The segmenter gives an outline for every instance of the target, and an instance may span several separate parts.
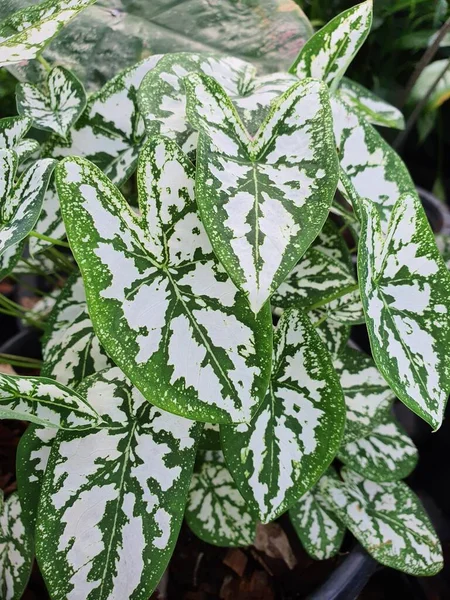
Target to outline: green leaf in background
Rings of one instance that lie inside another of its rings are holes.
[[[375,125],[396,129],[404,130],[405,125],[404,117],[400,110],[386,102],[360,84],[344,77],[337,92],[338,97],[346,104],[348,108],[362,118]]]
[[[371,125],[352,111],[337,97],[332,97],[331,102],[333,112],[334,130],[341,168],[351,187],[350,191],[345,187],[341,190],[348,199],[352,200],[352,192],[363,198],[367,198],[375,203],[380,214],[382,230],[386,233],[393,206],[401,195],[405,193],[417,195],[416,189],[406,166],[400,157]]]
[[[311,37],[303,47],[290,69],[290,73],[295,73],[300,79],[311,77],[325,82],[332,91],[336,90],[345,72],[367,37],[371,29],[373,5],[372,0],[368,0],[343,12],[337,16]]]
[[[29,130],[31,126],[31,120],[23,116],[7,117],[0,119],[0,150],[3,149],[13,150],[17,155],[19,162],[21,162],[39,149],[39,143],[32,139],[23,139],[26,134]]]
[[[27,83],[18,84],[16,92],[17,109],[20,114],[30,118],[35,128],[53,132],[64,138],[84,110],[86,103],[86,95],[82,83],[68,70],[58,65],[50,71],[46,84],[48,95],[42,92],[37,86]]]
[[[47,0],[37,5],[22,9],[0,23],[0,67],[14,64],[36,58],[45,47],[58,33],[70,21],[82,10],[94,2],[96,0]]]
[[[433,85],[438,78],[440,74],[443,74],[434,90],[431,94],[424,109],[427,112],[434,112],[445,102],[450,98],[450,59],[442,59],[433,62],[424,68],[411,92],[408,103],[413,106],[417,104],[426,96]]]
[[[120,193],[94,165],[82,159],[68,158],[58,166],[57,183],[61,206],[72,248],[83,275],[90,315],[101,343],[116,364],[120,366],[149,401],[170,411],[191,418],[215,423],[249,421],[256,411],[267,389],[271,360],[271,317],[268,305],[257,319],[215,257],[198,216],[193,196],[194,168],[175,143],[163,137],[153,139],[142,152],[138,169],[139,199],[142,217],[137,217]]]
[[[339,323],[329,318],[326,312],[319,310],[309,311],[308,315],[322,341],[327,348],[333,360],[341,353],[346,346],[350,336],[351,327],[347,324]]]
[[[400,480],[406,478],[416,467],[418,456],[417,449],[411,440],[388,412],[384,417],[373,429],[369,435],[343,445],[338,452],[338,458],[352,470],[369,479],[383,482]]]
[[[61,292],[46,324],[46,335],[43,341],[43,367],[41,371],[42,376],[51,378],[69,387],[74,387],[86,377],[113,365],[103,349],[95,333],[88,313],[83,282],[80,274],[74,274],[69,279]]]
[[[247,296],[252,310],[257,314],[321,230],[328,214],[337,183],[337,163],[327,88],[322,84],[310,80],[296,83],[279,98],[254,138],[250,137],[230,100],[221,86],[211,78],[197,73],[185,78],[188,118],[195,129],[199,130],[199,142],[197,153],[196,196],[203,222],[216,254],[234,282]]]
[[[356,274],[348,248],[337,228],[331,221],[327,221],[322,231],[304,255],[272,297],[272,305],[285,309],[293,307],[311,309],[320,308],[328,313],[330,319],[343,323],[354,324],[364,322],[364,315],[356,279]]]
[[[344,443],[348,443],[368,435],[388,411],[395,397],[389,386],[378,370],[372,358],[357,350],[347,347],[333,360],[333,365],[339,377],[344,394],[347,410]]]
[[[248,546],[254,542],[257,522],[249,511],[226,465],[221,452],[206,452],[202,457],[198,472],[194,472],[191,483],[185,516],[187,523],[196,536],[206,542],[217,546],[232,547]]]
[[[44,479],[39,507],[36,540],[37,558],[51,596],[55,598],[80,598],[92,600],[103,600],[115,594],[121,600],[149,598],[164,572],[173,550],[181,524],[195,458],[197,441],[202,427],[196,423],[167,413],[150,405],[117,367],[87,378],[78,388],[108,423],[109,427],[85,432],[60,432],[54,441]]]
[[[325,475],[320,482],[320,491],[326,497],[329,504],[338,517],[372,556],[382,564],[415,576],[432,576],[439,572],[443,565],[442,550],[437,536],[419,500],[406,484],[398,482],[377,483],[364,478],[356,473],[343,468],[341,474],[344,478],[344,483]]]
[[[21,438],[17,449],[16,462],[16,472],[20,502],[22,507],[22,518],[28,530],[34,534],[36,523],[37,513],[43,479],[47,465],[48,459],[53,442],[59,429],[40,426],[30,423]]]
[[[289,509],[290,520],[306,552],[315,560],[326,560],[337,554],[342,544],[346,528],[336,517],[330,508],[325,497],[321,494],[318,484],[312,490],[303,495],[299,501]],[[325,476],[335,479],[339,479],[336,472],[331,466],[326,472]]]
[[[332,461],[341,443],[345,421],[345,406],[343,394],[329,355],[303,311],[290,310],[283,313],[275,333],[272,379],[266,397],[252,423],[221,427],[222,445],[226,460],[234,479],[250,510],[264,523],[270,522],[279,516],[313,486]]]
[[[379,369],[399,399],[434,428],[438,428],[441,424],[450,388],[450,275],[440,255],[420,201],[416,196],[404,195],[397,202],[393,208],[387,235],[383,235],[377,207],[367,199],[360,199],[359,206],[362,221],[358,257],[358,269],[361,292],[373,357]]]
[[[0,489],[0,598],[7,600],[20,600],[27,585],[33,562],[33,544],[32,537],[26,528],[23,519],[21,504],[17,493],[13,493],[5,501]]]
[[[17,246],[32,230],[40,214],[44,195],[51,175],[56,163],[54,159],[45,159],[37,161],[24,172],[16,184],[14,182],[18,164],[18,158],[15,152],[8,150],[0,150],[0,255],[12,246]]]
[[[79,394],[50,379],[42,377],[31,377],[11,376],[0,373],[0,418],[23,420],[50,427],[68,429],[87,429],[97,426],[102,422],[99,416],[89,403],[84,400]]]

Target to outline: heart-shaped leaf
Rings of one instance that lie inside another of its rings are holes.
[[[33,543],[31,533],[26,529],[23,519],[21,504],[17,493],[12,494],[4,501],[3,493],[0,489],[0,598],[7,600],[19,600],[24,592],[30,575],[33,561]]]
[[[54,442],[45,475],[39,508],[36,541],[36,553],[51,596],[57,598],[77,597],[92,600],[104,600],[114,594],[119,594],[121,600],[148,598],[160,580],[172,553],[181,524],[201,427],[193,422],[165,412],[150,405],[116,367],[87,378],[78,388],[108,423],[110,427],[84,432],[60,432]]]
[[[442,550],[437,536],[419,500],[404,482],[377,483],[364,478],[356,473],[343,469],[341,474],[344,478],[344,483],[325,475],[320,482],[320,490],[339,518],[350,530],[371,555],[382,564],[405,572],[415,576],[431,576],[440,571],[443,565]]]
[[[331,558],[339,551],[342,544],[346,528],[336,517],[330,508],[325,497],[321,494],[318,485],[305,494],[301,498],[289,511],[289,518],[306,552],[315,560],[325,560]],[[338,479],[337,474],[331,466],[326,473],[328,477]]]
[[[68,429],[88,429],[99,425],[101,421],[96,411],[77,393],[50,379],[42,377],[29,377],[11,376],[0,373],[0,418],[23,420],[50,427]]]
[[[220,422],[250,421],[265,394],[270,373],[271,353],[271,316],[268,306],[257,319],[215,258],[197,213],[193,196],[194,168],[176,145],[166,138],[154,138],[142,151],[138,172],[139,199],[142,217],[138,218],[111,182],[93,165],[82,159],[67,159],[59,165],[56,178],[63,214],[72,248],[83,274],[89,310],[96,332],[106,351],[152,403],[172,412],[203,421]]]
[[[303,311],[291,310],[282,314],[274,338],[274,352],[272,377],[268,392],[257,414],[249,425],[221,426],[222,445],[227,463],[239,489],[253,513],[263,522],[273,521],[311,488],[333,460],[341,443],[345,420],[345,406],[343,394],[329,355]]]
[[[201,216],[215,252],[236,285],[247,295],[252,310],[257,313],[281,283],[321,230],[328,213],[336,187],[337,177],[337,162],[332,132],[327,88],[323,84],[309,80],[294,84],[273,106],[255,138],[250,138],[235,109],[222,87],[211,78],[197,73],[185,78],[188,101],[187,112],[190,123],[200,132],[197,153],[196,194]]]
[[[434,428],[438,428],[441,424],[450,388],[450,275],[440,255],[421,203],[417,196],[405,195],[400,198],[393,208],[387,236],[383,236],[379,214],[376,207],[370,200],[362,199],[358,202],[361,219],[361,233],[358,256],[358,268],[362,299],[373,356],[378,367],[399,399]]]
[[[338,15],[311,37],[303,47],[290,69],[290,73],[295,73],[300,79],[311,77],[322,80],[329,85],[332,91],[336,90],[345,72],[367,37],[371,29],[373,6],[372,0],[366,1],[345,11]]]
[[[47,0],[37,5],[22,9],[0,23],[0,66],[11,65],[36,58],[45,47],[58,33],[71,20],[82,10],[96,0]]]
[[[29,130],[31,126],[31,120],[27,117],[19,116],[17,117],[7,117],[0,120],[0,150],[6,149],[14,151],[17,155],[19,162],[21,162],[39,149],[39,144],[36,140],[30,139],[23,139],[26,134]]]
[[[411,473],[416,466],[418,458],[417,450],[412,441],[399,426],[388,412],[367,436],[345,444],[339,449],[338,458],[352,470],[369,479],[383,482],[403,479]]]
[[[86,103],[86,95],[82,84],[73,73],[61,66],[57,66],[50,71],[47,80],[48,95],[42,92],[37,86],[27,83],[22,83],[17,86],[16,93],[18,112],[32,120],[34,127],[47,131],[53,132],[65,138],[72,126],[84,110]]]
[[[193,474],[185,516],[188,524],[197,537],[208,543],[218,546],[233,547],[247,546],[254,542],[257,522],[249,511],[226,465],[221,452],[205,452],[198,471]]]
[[[10,247],[15,246],[25,238],[32,230],[39,216],[45,192],[52,172],[56,164],[56,160],[46,159],[37,161],[24,172],[16,184],[14,183],[18,162],[15,152],[8,150],[0,150],[0,256]]]

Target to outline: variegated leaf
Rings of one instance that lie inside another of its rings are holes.
[[[343,12],[337,16],[310,38],[302,48],[297,58],[290,69],[290,73],[295,73],[300,79],[311,77],[324,81],[332,91],[336,90],[345,72],[364,42],[371,29],[373,5],[372,0],[368,0]]]
[[[337,94],[340,99],[344,102],[351,111],[356,113],[360,117],[375,125],[403,130],[405,126],[405,122],[404,117],[400,110],[384,101],[372,92],[361,85],[347,78],[343,78]]]
[[[437,536],[417,497],[403,482],[378,483],[365,479],[355,472],[343,469],[341,474],[344,478],[344,483],[326,476],[320,480],[320,490],[340,519],[350,530],[371,555],[380,563],[416,576],[433,575],[440,571],[443,565],[442,550]]]
[[[15,185],[14,180],[18,164],[17,155],[11,150],[0,150],[0,255],[4,253],[7,249],[20,243],[32,230],[40,214],[44,195],[52,172],[57,162],[51,159],[45,159],[37,161],[24,172]]]
[[[450,269],[450,236],[447,234],[439,234],[435,236],[436,243],[442,257],[445,262],[448,269]]]
[[[350,336],[351,327],[347,324],[339,323],[331,319],[325,311],[319,309],[317,310],[310,311],[308,315],[316,330],[321,340],[327,348],[333,360],[339,356],[346,346]]]
[[[52,378],[66,386],[74,387],[86,377],[114,365],[103,349],[95,333],[88,313],[83,281],[80,275],[75,274],[70,277],[61,293],[46,325],[46,334],[43,344],[43,355],[44,363],[41,372],[42,376]]]
[[[30,575],[33,561],[33,544],[30,532],[26,529],[23,519],[21,504],[17,493],[14,493],[4,500],[2,491],[0,489],[0,597],[5,600],[20,600],[25,589]]]
[[[0,23],[0,66],[12,65],[35,58],[66,24],[72,20],[82,10],[96,0],[47,0],[38,4],[22,9]]]
[[[362,198],[358,204],[362,222],[358,256],[358,267],[361,293],[374,360],[383,375],[399,399],[434,428],[438,428],[441,424],[450,388],[450,275],[440,255],[420,201],[416,196],[404,195],[397,202],[393,208],[387,236],[383,236],[379,215],[374,204]]]
[[[33,230],[42,235],[59,240],[64,238],[66,234],[65,227],[61,216],[59,200],[54,184],[52,179],[44,196],[42,208],[39,218]],[[40,253],[52,246],[52,243],[45,239],[34,237],[29,237],[29,249],[30,255],[34,258]]]
[[[279,286],[322,228],[335,192],[337,179],[337,163],[329,109],[328,93],[324,85],[310,80],[296,83],[274,104],[256,136],[251,139],[235,109],[222,87],[207,75],[193,74],[185,78],[188,99],[187,112],[190,122],[199,132],[199,144],[197,152],[196,194],[201,216],[215,252],[234,282],[247,296],[253,311],[257,313]]]
[[[109,427],[85,432],[59,432],[52,448],[43,484],[39,506],[36,541],[36,554],[52,598],[79,598],[85,600],[104,600],[115,597],[121,600],[148,598],[160,580],[173,550],[181,523],[196,453],[196,445],[201,429],[199,424],[165,412],[150,405],[117,367],[86,378],[78,388],[108,423]]]
[[[39,426],[31,423],[21,437],[17,450],[16,463],[16,472],[20,501],[22,508],[22,518],[26,526],[30,532],[34,533],[36,524],[36,519],[42,484],[51,448],[59,429]]]
[[[340,188],[349,201],[353,201],[352,190],[358,196],[372,200],[376,205],[380,214],[382,230],[386,233],[392,208],[400,196],[405,193],[416,195],[415,187],[407,169],[401,158],[371,125],[348,108],[336,95],[330,100],[333,112],[334,130],[341,168],[352,189],[349,191],[345,185]]]
[[[13,150],[17,155],[19,162],[24,160],[39,149],[39,144],[36,140],[30,139],[23,139],[31,126],[31,120],[27,117],[19,116],[17,117],[7,117],[0,120],[0,150],[4,149]]]
[[[372,358],[357,350],[347,347],[332,361],[339,378],[345,396],[346,408],[346,421],[344,443],[348,443],[366,436],[381,420],[388,411],[395,397],[389,386],[376,367]]]
[[[50,379],[42,377],[31,377],[11,376],[0,373],[0,418],[24,420],[50,427],[68,429],[88,429],[101,424],[101,419],[95,410],[77,393]]]
[[[233,547],[248,546],[254,542],[257,522],[249,511],[226,465],[221,452],[206,452],[203,456],[198,472],[193,473],[185,515],[187,523],[195,535],[206,542],[218,546]]]
[[[25,239],[18,243],[19,244],[14,244],[8,247],[0,256],[0,281],[7,277],[11,272],[15,271],[17,267],[16,267],[21,258],[23,254],[24,249],[26,240]]]
[[[354,324],[364,322],[364,315],[355,274],[355,270],[347,247],[334,224],[327,222],[321,233],[299,262],[294,268],[272,297],[272,305],[284,309],[293,307],[298,308],[316,309],[320,308],[328,313],[330,319],[343,323]]]
[[[388,412],[367,436],[345,444],[339,449],[338,458],[352,470],[369,479],[383,482],[404,479],[413,471],[417,463],[418,457],[417,450],[411,439],[404,432]]]
[[[194,168],[176,145],[166,138],[154,138],[142,151],[138,172],[139,199],[142,217],[137,217],[117,190],[96,167],[82,159],[67,159],[58,166],[57,183],[63,214],[72,248],[83,274],[90,316],[102,345],[117,365],[121,367],[149,401],[172,412],[203,421],[220,422],[250,421],[266,391],[270,372],[271,352],[271,317],[268,305],[257,319],[217,261],[197,214],[193,197]]]
[[[274,336],[274,352],[272,377],[268,392],[258,412],[251,423],[229,426],[221,426],[222,445],[227,463],[239,489],[246,501],[250,510],[264,523],[272,521],[280,515],[312,487],[334,458],[341,443],[345,421],[345,406],[343,394],[329,355],[303,311],[291,310],[283,313]]]
[[[16,93],[17,108],[19,113],[31,119],[34,127],[40,129],[53,132],[65,138],[70,129],[84,110],[86,103],[86,95],[83,85],[72,72],[58,65],[50,71],[46,83],[48,94],[42,92],[37,86],[27,83],[21,83],[17,86]]]
[[[325,560],[334,556],[340,549],[345,533],[345,527],[332,511],[317,485],[311,491],[304,494],[301,498],[289,511],[289,518],[306,552],[315,560]],[[334,479],[339,479],[336,472],[331,466],[324,475]]]

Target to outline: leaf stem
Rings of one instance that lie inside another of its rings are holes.
[[[70,248],[70,247],[69,243],[53,238],[44,234],[42,234],[36,231],[31,231],[29,235],[48,242],[54,245],[61,246],[66,248]]]
[[[354,285],[343,288],[338,292],[328,297],[322,299],[318,301],[314,304],[310,306],[307,310],[309,312],[325,305],[334,300],[338,299],[359,289],[359,284],[355,283]]]
[[[317,328],[321,326],[328,318],[328,314],[327,313],[323,313],[325,314],[314,323],[313,324],[314,328]]]
[[[52,68],[49,62],[41,55],[41,54],[37,56],[36,59],[43,67],[47,72],[50,72]]]
[[[37,359],[32,359],[25,357],[8,354],[0,353],[0,364],[9,364],[15,366],[27,368],[33,368],[40,369],[42,366],[42,361]]]

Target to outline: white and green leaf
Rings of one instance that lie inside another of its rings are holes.
[[[53,179],[52,178],[44,196],[41,212],[33,230],[43,236],[58,240],[63,239],[66,235],[65,227],[61,216],[59,200],[55,187]],[[52,242],[40,237],[32,237],[28,240],[30,256],[36,259],[38,254],[46,250],[52,246]]]
[[[324,81],[332,91],[336,90],[342,78],[353,59],[363,44],[371,29],[373,6],[372,0],[368,0],[347,10],[338,15],[310,38],[302,48],[298,56],[289,71],[296,74],[299,79],[310,77]]]
[[[380,563],[415,576],[433,576],[442,569],[443,563],[442,550],[437,536],[419,500],[406,484],[398,482],[377,483],[364,478],[355,472],[343,469],[341,474],[344,478],[344,483],[326,476],[320,480],[320,490],[336,514],[371,555]]]
[[[31,121],[28,117],[20,116],[15,117],[7,117],[0,120],[0,150],[6,149],[14,151],[17,155],[19,162],[21,162],[39,149],[39,144],[36,140],[30,139],[23,139],[26,134],[29,130],[31,126]]]
[[[51,596],[55,598],[82,598],[86,600],[105,600],[115,595],[122,600],[148,599],[160,580],[172,553],[181,524],[195,458],[197,441],[202,427],[197,423],[165,412],[149,404],[117,367],[86,378],[79,388],[110,427],[84,432],[59,432],[53,444],[43,484],[37,522],[36,554]]]
[[[32,537],[25,525],[20,501],[17,493],[13,493],[5,501],[0,489],[0,598],[7,600],[20,600],[27,585],[33,562],[33,544]]]
[[[250,138],[236,110],[222,87],[211,78],[197,73],[184,78],[188,99],[187,112],[190,123],[200,132],[197,153],[196,194],[200,212],[214,251],[234,282],[247,296],[253,311],[257,313],[279,286],[321,230],[327,216],[336,187],[337,177],[337,164],[327,89],[322,83],[309,80],[294,84],[271,108],[256,137]]]
[[[250,510],[263,522],[270,522],[282,514],[313,486],[332,461],[341,444],[345,421],[345,406],[343,394],[329,354],[303,311],[290,310],[283,313],[275,333],[272,379],[265,398],[252,422],[247,424],[221,426],[221,441],[226,460],[234,479]]]
[[[89,311],[96,333],[107,353],[152,403],[172,412],[194,419],[216,423],[249,421],[255,413],[267,389],[271,360],[271,317],[268,305],[257,318],[217,261],[197,213],[193,196],[194,168],[175,143],[166,138],[154,138],[142,152],[138,172],[139,200],[142,216],[136,216],[119,192],[96,167],[82,159],[67,159],[58,166],[57,183],[62,211],[72,249],[83,274]]]
[[[208,543],[218,546],[233,547],[248,546],[254,542],[257,522],[248,509],[226,465],[221,452],[206,452],[203,456],[197,472],[194,472],[191,483],[185,516],[187,523],[196,536]]]
[[[351,327],[347,324],[340,323],[328,317],[328,313],[319,309],[310,311],[308,315],[315,328],[321,340],[327,348],[333,360],[339,356],[346,346],[350,336]]]
[[[406,478],[416,467],[418,456],[417,450],[413,442],[400,427],[388,412],[368,435],[342,445],[338,453],[338,458],[352,470],[369,479],[382,482],[395,481]]]
[[[69,22],[82,10],[96,0],[47,0],[38,4],[22,9],[0,23],[0,67],[15,64],[36,58],[45,47],[59,32]]]
[[[416,196],[404,195],[397,202],[393,208],[387,235],[383,235],[380,219],[375,205],[367,199],[359,200],[359,211],[361,215],[361,233],[358,256],[358,268],[361,293],[374,360],[384,377],[400,400],[436,429],[441,425],[450,388],[450,275],[439,252],[420,201]]]
[[[66,137],[67,133],[80,116],[86,105],[86,95],[83,85],[72,72],[58,65],[50,71],[46,84],[48,94],[43,92],[36,86],[29,83],[19,83],[16,90],[17,109],[20,114],[30,118],[35,128],[53,132],[62,137]]]
[[[315,560],[327,560],[338,553],[342,544],[346,528],[329,507],[326,498],[321,494],[318,484],[312,490],[303,495],[299,501],[289,509],[290,520],[306,552]],[[324,473],[327,477],[338,479],[337,472],[331,467]]]

